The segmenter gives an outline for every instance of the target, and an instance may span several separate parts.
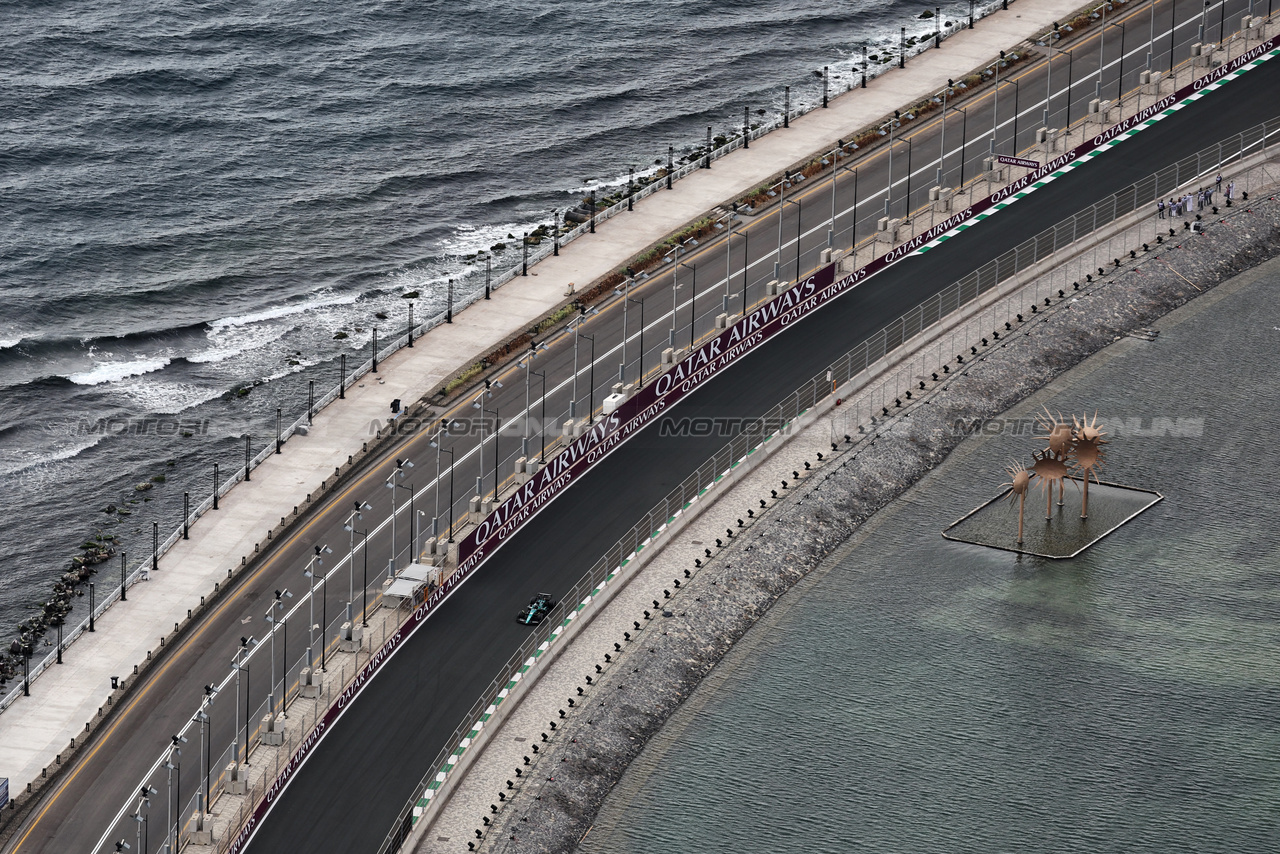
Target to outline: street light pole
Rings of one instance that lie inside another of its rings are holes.
[[[218,689],[212,685],[205,685],[204,690],[204,696],[197,714],[201,727],[201,736],[203,755],[202,777],[204,786],[201,813],[209,813],[209,803],[211,762],[210,756],[212,739],[210,730],[209,737],[206,739],[206,729],[210,724],[209,711],[214,696],[218,693]]]
[[[368,627],[367,618],[367,605],[368,587],[367,583],[368,561],[368,547],[367,543],[368,529],[356,532],[362,537],[363,566],[362,573],[362,627]],[[325,662],[324,649],[322,646],[322,672],[325,671]]]
[[[545,413],[546,401],[546,370],[539,372],[532,372],[532,375],[539,377],[541,384],[540,411],[540,427],[539,431],[541,444],[539,460],[540,463],[545,463],[546,427]]]
[[[332,550],[326,545],[315,545],[314,554],[310,559],[307,566],[304,570],[304,576],[309,579],[309,593],[308,597],[309,611],[308,633],[309,637],[309,647],[314,649],[315,645],[314,633],[316,624],[314,623],[315,579],[316,573],[323,564],[322,554],[332,554]],[[322,587],[322,596],[325,591]],[[357,501],[357,507],[361,506]]]
[[[800,267],[801,263],[800,252],[800,244],[802,224],[802,199],[787,199],[779,212],[780,219],[781,221],[786,204],[795,204],[797,207],[797,237],[796,278],[795,280],[798,284],[800,277]]]
[[[284,607],[283,597],[292,598],[292,594],[286,589],[274,591],[274,598],[265,616],[265,620],[270,626],[271,680],[268,694],[269,702],[269,712],[274,719],[276,714],[275,695],[276,677],[275,671],[274,638],[276,633],[277,621],[273,615],[278,611],[283,611]]]
[[[689,346],[689,351],[693,352],[695,340],[696,304],[697,291],[696,288],[696,267],[683,262],[678,265],[691,270],[693,274],[691,286],[692,286],[691,307]]]
[[[640,316],[639,351],[640,351],[637,381],[637,389],[643,387],[645,377],[644,360],[645,356],[644,337],[645,326],[644,315],[644,301],[628,297],[625,299],[629,303],[634,303],[640,306]]]
[[[247,765],[248,755],[249,691],[247,683],[245,689],[244,755],[242,760],[239,750],[239,742],[240,724],[239,720],[240,678],[241,670],[246,672],[246,682],[248,678],[248,669],[247,660],[249,650],[257,644],[256,638],[242,636],[240,640],[240,646],[233,657],[232,666],[236,673],[236,686],[235,717],[233,733],[233,760],[243,765]]]
[[[406,458],[402,459],[396,458],[395,463],[395,468],[385,480],[385,487],[392,490],[392,513],[391,517],[392,525],[391,559],[390,558],[388,577],[393,577],[396,561],[396,520],[398,514],[396,484],[397,480],[402,479],[407,475],[406,469],[414,468],[413,462]]]
[[[591,364],[589,374],[589,395],[588,420],[594,424],[594,353],[595,335],[586,335],[579,332],[576,337],[588,340],[591,344],[590,355]],[[575,380],[576,378],[576,356],[575,358]]]
[[[344,522],[344,530],[349,531],[349,589],[348,602],[353,601],[354,555],[354,542],[355,530],[354,525],[355,521],[363,519],[362,511],[372,510],[372,505],[365,501],[355,500],[354,509]],[[320,547],[317,547],[317,558],[320,553]],[[329,551],[326,545],[325,552]]]

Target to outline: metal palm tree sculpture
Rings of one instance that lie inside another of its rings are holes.
[[[1045,431],[1045,435],[1041,437],[1046,441],[1048,449],[1052,454],[1065,460],[1072,453],[1074,446],[1074,438],[1072,426],[1066,423],[1060,412],[1056,417],[1045,407],[1043,413],[1037,415],[1037,426]],[[1063,507],[1064,501],[1065,478],[1058,481],[1058,505]]]
[[[1087,415],[1077,418],[1073,415],[1073,461],[1076,468],[1080,470],[1083,483],[1083,491],[1081,519],[1087,518],[1088,485],[1091,475],[1098,483],[1097,469],[1101,468],[1105,460],[1105,450],[1103,446],[1108,442],[1103,438],[1106,434],[1098,421],[1096,411],[1091,420]]]
[[[1010,503],[1017,496],[1019,513],[1018,534],[1017,542],[1020,546],[1023,542],[1023,528],[1024,510],[1026,495],[1030,488],[1030,484],[1033,473],[1027,469],[1023,464],[1015,460],[1006,467],[1006,471],[1010,478],[1010,482],[1002,485],[1010,491]]]
[[[1034,453],[1031,471],[1039,478],[1046,495],[1046,521],[1052,518],[1053,491],[1056,484],[1061,494],[1064,482],[1069,472],[1068,461],[1070,456],[1065,452],[1057,452],[1050,448],[1045,448]]]

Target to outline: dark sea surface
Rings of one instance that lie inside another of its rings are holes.
[[[943,540],[942,528],[999,492],[1010,458],[1029,459],[1032,438],[1007,434],[972,437],[893,506],[874,517],[830,564],[800,583],[736,646],[647,747],[614,790],[581,849],[584,854],[775,851],[988,854],[995,852],[1269,852],[1280,850],[1280,730],[1280,539],[1274,519],[1280,451],[1273,437],[1280,367],[1280,260],[1248,286],[1228,285],[1161,323],[1154,344],[1124,338],[1007,414],[1032,420],[1042,404],[1065,414],[1097,413],[1111,435],[1101,479],[1160,491],[1164,500],[1074,560],[1052,561]],[[1042,500],[1028,502],[1026,524],[1044,525]],[[1006,524],[1016,531],[1016,509],[1009,507]]]
[[[377,311],[393,329],[404,311],[403,292],[420,289],[419,319],[441,310],[440,285],[472,271],[474,253],[538,225],[595,187],[624,183],[629,164],[648,170],[670,144],[687,151],[712,124],[718,132],[737,129],[743,105],[776,117],[787,84],[798,106],[821,98],[815,70],[831,64],[836,92],[846,88],[854,52],[896,41],[898,27],[932,29],[916,16],[932,2],[857,0],[835,6],[775,0],[666,0],[455,2],[137,2],[0,0],[0,29],[6,51],[0,83],[0,507],[0,639],[42,598],[83,541],[101,527],[121,536],[132,563],[149,552],[151,522],[159,520],[162,538],[180,523],[183,490],[208,495],[215,460],[226,474],[241,461],[245,433],[262,448],[281,405],[290,420],[305,408],[308,379],[325,391],[337,382],[339,353],[365,359]],[[142,497],[132,486],[162,473],[167,479]],[[133,513],[119,522],[102,510],[112,503]],[[266,381],[246,397],[228,396],[235,387]],[[967,3],[943,8],[967,14]]]

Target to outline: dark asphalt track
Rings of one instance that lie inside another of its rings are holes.
[[[252,853],[288,851],[375,852],[434,756],[476,698],[529,631],[514,622],[514,614],[534,591],[564,592],[642,514],[724,443],[723,437],[657,437],[656,424],[628,442],[538,516],[463,586],[393,658],[307,762],[251,845]],[[671,416],[749,417],[761,413],[876,330],[956,278],[1084,206],[1218,140],[1269,118],[1280,92],[1280,61],[1273,60],[1089,163],[926,254],[906,260],[848,294],[750,356],[677,406]]]

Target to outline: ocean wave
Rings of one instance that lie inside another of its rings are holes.
[[[0,476],[9,477],[42,469],[53,463],[73,458],[94,447],[103,439],[105,435],[99,435],[91,439],[76,441],[66,445],[42,452],[38,452],[33,456],[29,448],[25,448],[20,451],[0,454]]]
[[[118,392],[133,401],[142,411],[153,414],[176,415],[222,396],[222,389],[210,386],[191,383],[148,380],[138,380],[121,384]]]
[[[269,308],[246,314],[219,319],[209,323],[210,329],[221,329],[241,326],[279,319],[317,309],[340,305],[349,305],[355,303],[360,297],[356,294],[325,296],[315,297],[302,302]]]
[[[110,361],[98,362],[90,369],[72,374],[67,377],[72,383],[79,385],[98,385],[116,382],[132,377],[160,370],[169,365],[172,359],[166,357],[152,357],[126,361]]]

